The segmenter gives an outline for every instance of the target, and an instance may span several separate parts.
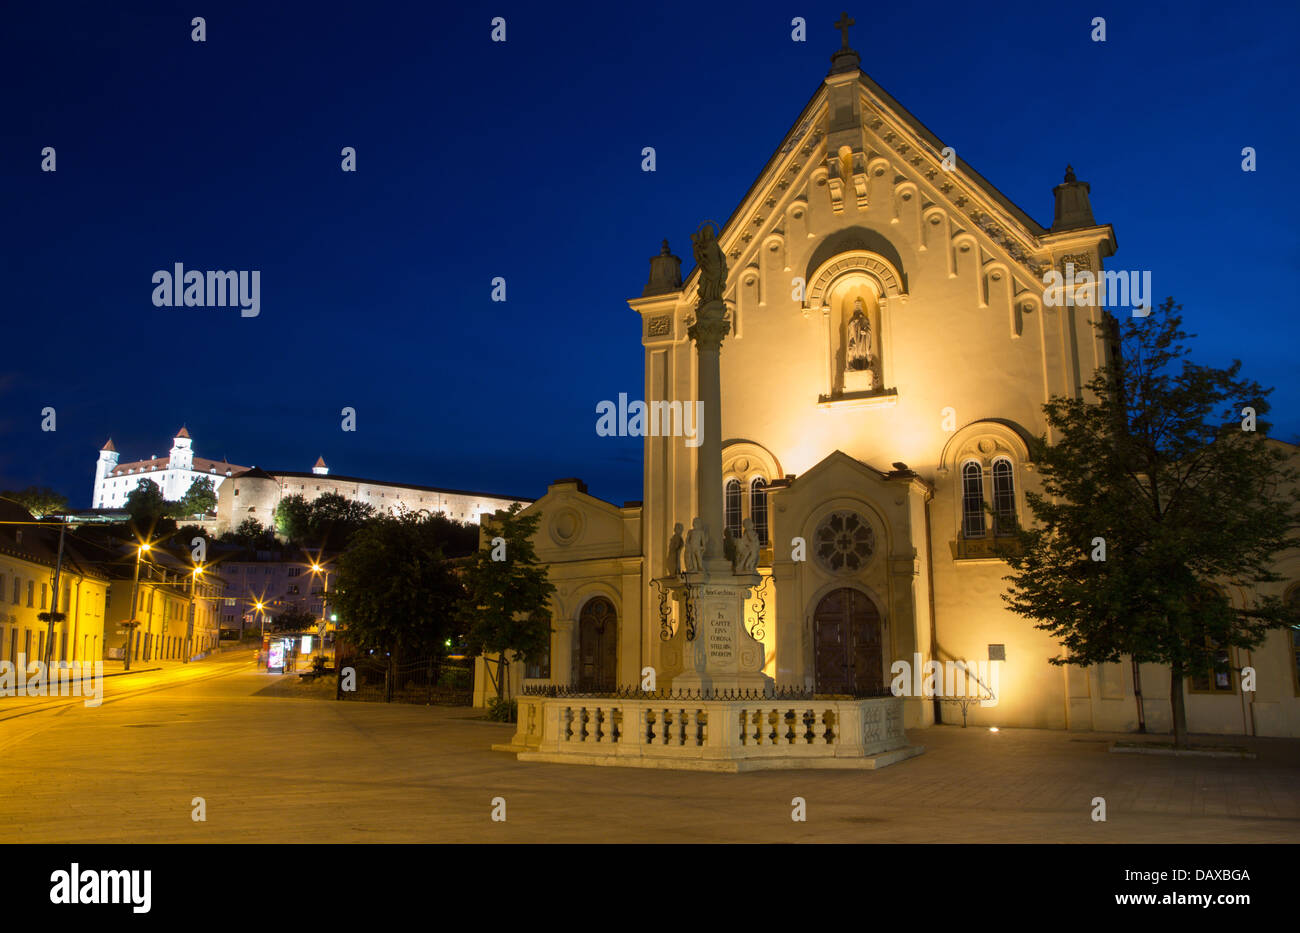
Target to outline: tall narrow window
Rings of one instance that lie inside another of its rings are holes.
[[[963,536],[968,538],[983,537],[985,533],[982,482],[982,468],[978,462],[969,461],[962,467],[962,524]]]
[[[741,485],[739,480],[732,479],[725,485],[725,527],[733,540],[739,538],[741,527],[741,510],[742,500]]]
[[[766,480],[761,477],[755,477],[751,483],[751,516],[756,534],[760,544],[766,546],[768,542],[768,520],[766,490]]]
[[[1012,463],[1006,459],[999,459],[994,462],[992,471],[994,526],[996,536],[1007,536],[1013,533],[1016,522],[1016,512]]]

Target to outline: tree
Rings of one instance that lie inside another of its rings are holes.
[[[1300,623],[1300,612],[1256,588],[1280,580],[1273,568],[1277,554],[1297,544],[1296,474],[1281,446],[1265,438],[1268,389],[1241,377],[1239,360],[1222,370],[1189,362],[1179,306],[1170,298],[1147,317],[1110,323],[1117,353],[1087,384],[1088,399],[1053,397],[1043,408],[1055,442],[1040,437],[1032,454],[1043,482],[1042,492],[1025,494],[1038,525],[1018,530],[1019,551],[1003,554],[1014,571],[1006,599],[1012,610],[1058,638],[1069,654],[1050,663],[1088,665],[1130,657],[1135,661],[1169,666],[1175,745],[1187,745],[1183,682],[1190,675],[1211,671],[1229,648],[1254,648],[1271,628]],[[1242,606],[1233,606],[1226,587],[1252,593]]]
[[[194,479],[185,495],[172,508],[172,517],[181,518],[204,515],[215,510],[217,503],[217,494],[212,480],[207,477],[199,477]]]
[[[444,557],[438,538],[438,527],[424,514],[376,517],[365,523],[353,536],[349,550],[337,559],[337,587],[331,589],[331,605],[336,609],[345,628],[347,640],[361,648],[373,648],[399,654],[442,654],[445,640],[452,635],[457,608],[464,594],[451,564]]]
[[[277,532],[291,542],[303,546],[328,550],[344,550],[353,535],[375,515],[375,509],[369,504],[354,501],[336,493],[325,493],[310,501],[299,495],[286,496],[276,507],[275,524]]]
[[[310,612],[296,608],[291,608],[273,617],[271,624],[272,630],[280,632],[298,632],[316,629],[319,620]]]
[[[6,498],[17,502],[22,505],[35,517],[39,519],[49,515],[66,512],[68,508],[68,499],[64,496],[47,487],[29,486],[19,491],[8,491],[0,492],[0,498]]]
[[[301,494],[294,494],[282,498],[277,505],[274,520],[276,532],[279,536],[292,543],[299,543],[308,539],[311,526],[312,514],[311,506]]]
[[[525,663],[544,654],[549,646],[548,602],[555,588],[547,579],[546,568],[538,562],[532,542],[541,514],[521,515],[522,506],[516,502],[506,511],[496,513],[489,527],[492,539],[474,555],[463,576],[467,597],[460,610],[460,620],[468,632],[467,643],[471,655],[496,654],[501,658],[497,685],[498,699],[504,699],[511,655]]]
[[[156,483],[147,478],[141,478],[134,489],[128,493],[124,506],[132,522],[138,525],[160,518],[168,512],[168,506],[161,489]]]
[[[234,531],[228,531],[222,535],[220,540],[224,542],[238,544],[251,549],[271,549],[276,543],[273,532],[253,517],[246,517]]]

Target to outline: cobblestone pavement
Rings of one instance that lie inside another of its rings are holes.
[[[0,706],[0,820],[12,842],[758,842],[1300,842],[1300,740],[1229,739],[1258,753],[1256,760],[1110,754],[1110,736],[1030,730],[988,730],[939,727],[908,733],[927,753],[878,772],[758,772],[739,775],[523,763],[488,746],[507,741],[514,727],[475,720],[480,711],[256,696],[271,676],[257,672],[246,653],[106,682],[104,705],[91,710],[77,700]],[[806,799],[807,822],[791,821],[791,798]],[[490,820],[494,797],[506,798],[507,822]],[[1106,798],[1108,821],[1092,821],[1093,797]],[[191,819],[195,796],[206,800],[206,822]]]

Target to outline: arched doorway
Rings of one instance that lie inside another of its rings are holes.
[[[813,621],[815,689],[818,694],[860,694],[882,691],[884,686],[881,619],[875,603],[863,593],[851,588],[840,588],[826,595],[818,604]]]
[[[588,601],[583,607],[579,621],[579,688],[587,690],[612,691],[617,687],[617,622],[616,611],[610,600],[601,595]]]

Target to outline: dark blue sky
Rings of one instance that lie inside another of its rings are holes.
[[[0,254],[5,306],[0,379],[0,487],[45,483],[88,506],[97,449],[110,434],[125,460],[165,453],[174,429],[187,422],[199,455],[281,469],[306,469],[322,453],[336,473],[534,496],[554,477],[580,475],[604,499],[640,498],[640,440],[596,437],[595,403],[643,391],[638,321],[625,302],[639,293],[664,235],[683,258],[702,218],[726,219],[826,74],[841,3],[471,4],[193,3],[108,8],[109,4],[12,4],[0,20]],[[1011,3],[859,5],[851,38],[866,71],[981,173],[1045,226],[1067,161],[1091,186],[1095,216],[1117,230],[1116,268],[1152,270],[1155,296],[1177,296],[1203,362],[1245,361],[1247,375],[1274,387],[1276,437],[1298,435],[1296,280],[1300,254],[1289,160],[1300,148],[1295,116],[1297,5]],[[188,268],[261,270],[261,315],[245,320],[237,310],[153,308],[151,274],[180,261]],[[508,42],[490,43],[490,19],[506,16]],[[809,42],[791,42],[791,17],[808,19]],[[341,147],[356,147],[359,171],[340,172]],[[207,17],[207,43],[189,40],[193,15]],[[1241,147],[1257,148],[1259,171],[1241,172]],[[42,147],[57,148],[57,173],[39,171]],[[658,172],[640,171],[642,146],[657,148]],[[358,431],[340,431],[341,407],[357,408]],[[490,301],[490,280],[506,277],[508,302]],[[1107,42],[1090,41],[1090,20],[1107,17]],[[57,409],[57,432],[40,431],[42,407]]]

